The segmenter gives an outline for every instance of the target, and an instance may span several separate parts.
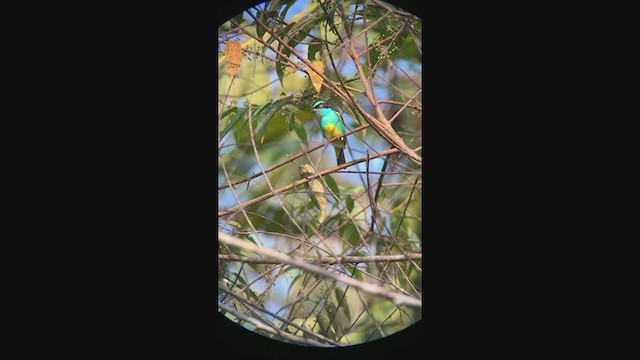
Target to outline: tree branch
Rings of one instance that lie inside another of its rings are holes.
[[[341,346],[340,343],[309,330],[306,327],[298,325],[287,320],[282,317],[275,314],[263,308],[261,308],[255,304],[239,296],[228,289],[220,286],[218,288],[237,300],[247,307],[251,307],[256,309],[256,310],[267,314],[278,320],[303,332],[308,335],[313,337],[321,341],[337,346]]]
[[[333,91],[340,98],[354,106],[357,110],[374,129],[377,133],[407,156],[410,160],[420,166],[422,165],[422,158],[411,149],[407,147],[402,138],[398,136],[385,118],[371,91],[354,48],[352,40],[350,40],[350,46],[345,46],[355,64],[359,74],[361,82],[365,87],[365,94],[376,111],[378,119],[367,113],[358,103],[354,101],[339,87],[332,82],[323,72],[319,72],[311,63],[308,59],[299,54],[285,41],[255,16],[251,12],[247,11],[256,23],[261,26],[269,33],[291,53],[303,62],[307,67],[315,72],[326,81],[322,83]],[[257,40],[288,61],[298,69],[307,73],[309,70],[303,69],[290,58],[268,44],[264,40],[254,37]],[[253,37],[254,36],[243,29],[243,32]]]
[[[264,247],[258,246],[248,241],[241,240],[224,233],[218,232],[218,238],[220,242],[249,251],[255,252],[291,265],[297,268],[308,271],[315,274],[338,281],[373,295],[377,295],[388,299],[398,306],[405,305],[416,308],[422,308],[422,303],[421,299],[399,293],[393,293],[377,285],[361,281],[326,270],[320,267],[307,262]]]
[[[322,72],[315,68],[308,59],[301,55],[284,40],[249,11],[246,12],[252,17],[255,22],[261,26],[293,55],[299,59],[309,68],[321,76],[324,80],[323,84],[327,84],[326,86],[330,89],[339,97],[346,101],[347,101],[348,96],[337,86]],[[287,60],[299,70],[309,74],[309,70],[304,69],[294,62],[289,56],[285,56],[283,53],[272,47],[267,43],[261,39],[255,38],[259,41],[286,60]],[[333,86],[328,86],[329,83]]]
[[[371,126],[369,125],[370,124],[366,124],[340,135],[327,140],[317,145],[304,150],[301,152],[283,161],[264,170],[264,173],[268,173],[289,163],[305,155],[323,147],[343,137],[360,131]],[[262,171],[242,179],[226,184],[219,186],[217,190],[220,190],[246,182],[263,175]]]
[[[316,341],[311,339],[302,338],[289,333],[270,326],[257,319],[247,316],[236,311],[230,307],[222,303],[218,303],[218,307],[230,313],[236,317],[240,320],[250,323],[258,328],[266,331],[274,335],[278,335],[297,344],[311,345],[315,346],[324,347],[328,345]]]
[[[389,255],[367,256],[348,256],[320,258],[316,258],[304,259],[311,263],[335,264],[340,263],[356,263],[383,262],[394,262],[410,260],[422,260],[422,254],[418,253],[409,253],[406,255]],[[259,264],[281,264],[281,261],[267,258],[255,258],[243,256],[239,256],[234,254],[218,254],[218,260],[229,261],[234,261]]]
[[[399,152],[397,148],[386,150],[376,154],[370,155],[366,157],[350,161],[338,166],[317,173],[304,179],[294,181],[293,183],[285,186],[243,203],[229,208],[218,211],[218,216],[220,217],[228,215],[249,206],[263,201],[281,193],[292,189],[297,186],[303,185],[321,176],[338,171],[338,170],[349,167],[355,164],[394,153]]]

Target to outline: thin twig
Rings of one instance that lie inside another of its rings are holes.
[[[248,251],[252,251],[280,261],[300,269],[328,278],[339,281],[358,289],[373,295],[377,295],[388,299],[392,301],[398,306],[405,305],[417,308],[422,308],[422,302],[420,299],[398,293],[393,293],[379,286],[361,281],[342,275],[340,275],[304,261],[267,248],[258,246],[248,241],[238,239],[227,234],[218,232],[218,237],[219,241],[231,246],[237,247]]]
[[[282,322],[299,330],[310,336],[314,337],[320,341],[324,341],[333,345],[338,346],[342,346],[339,342],[325,337],[320,334],[313,332],[309,330],[305,327],[289,321],[280,316],[260,307],[253,303],[241,297],[227,289],[219,286],[219,289],[228,294],[240,302],[244,305],[248,307],[252,307],[259,311],[263,312]]]
[[[408,186],[410,185],[415,186],[415,183],[407,182],[397,182],[395,183],[384,183],[379,186],[383,187],[387,187],[404,186]]]
[[[386,262],[394,262],[410,260],[422,260],[422,254],[418,253],[409,253],[406,255],[389,255],[367,256],[351,256],[331,257],[315,258],[303,259],[311,263],[335,264],[340,263],[357,263]],[[230,254],[218,254],[218,260],[227,261],[233,261],[258,264],[281,264],[282,262],[278,260],[266,258],[255,258]]]
[[[378,103],[385,104],[401,105],[405,105],[405,104],[406,103],[397,101],[389,100],[379,100]],[[405,106],[419,111],[422,111],[422,108],[418,106],[412,105],[407,105]]]
[[[304,150],[297,154],[283,161],[264,170],[264,173],[268,173],[281,167],[307,154],[324,147],[331,143],[351,134],[355,133],[370,127],[370,124],[365,124],[350,131],[327,140],[319,144]],[[220,190],[246,182],[263,175],[262,171],[254,174],[245,178],[222,185],[217,188]]]
[[[327,174],[333,173],[341,169],[346,168],[359,163],[401,151],[396,148],[391,148],[393,149],[386,150],[376,154],[373,154],[364,158],[356,159],[338,166],[317,173],[304,179],[294,181],[293,183],[280,188],[235,206],[218,211],[218,215],[219,217],[228,215],[251,205],[261,202],[281,193],[292,189],[297,186],[303,185],[313,180],[314,179]]]
[[[230,307],[222,303],[218,303],[218,307],[233,315],[239,319],[246,322],[250,323],[256,327],[256,328],[264,330],[274,335],[278,335],[284,338],[293,342],[306,345],[321,346],[327,346],[327,345],[316,341],[311,339],[302,338],[270,326],[257,319],[249,317],[236,311]]]

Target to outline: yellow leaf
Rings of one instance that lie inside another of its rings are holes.
[[[295,318],[290,322],[300,327],[303,327],[313,332],[318,333],[320,330],[319,326],[316,323],[319,321],[315,315],[311,315],[305,319],[303,318]],[[289,325],[287,327],[290,333],[294,333],[295,336],[303,337],[305,335],[303,331],[299,330],[293,326]]]
[[[242,57],[241,52],[242,47],[239,41],[232,41],[226,43],[225,50],[225,54],[227,65],[228,73],[233,77],[236,75],[240,67]]]
[[[327,207],[327,200],[324,187],[321,181],[317,178],[305,184],[305,187],[309,193],[311,197],[312,202],[318,207],[319,211],[319,215],[318,222],[323,223],[326,217]],[[301,177],[304,178],[312,176],[316,173],[313,167],[308,164],[304,164],[299,170]]]
[[[318,93],[320,93],[322,85],[324,80],[323,79],[319,74],[323,74],[324,72],[324,66],[322,62],[322,61],[317,60],[319,61],[314,61],[310,64],[318,71],[318,73],[310,68],[308,70],[312,83]]]

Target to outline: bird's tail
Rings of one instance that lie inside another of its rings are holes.
[[[336,147],[337,159],[337,164],[340,165],[344,164],[345,162],[345,158],[344,153],[346,146],[346,138],[347,137],[343,138],[341,146]],[[334,145],[335,147],[335,142]]]

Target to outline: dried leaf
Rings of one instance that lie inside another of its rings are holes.
[[[325,193],[324,187],[319,179],[315,179],[305,184],[305,187],[309,193],[310,198],[319,210],[319,215],[318,222],[323,223],[326,217],[327,207],[327,199]],[[308,164],[304,164],[299,170],[302,179],[304,178],[312,176],[316,173],[313,167]]]
[[[317,60],[319,61],[313,61],[311,64],[314,68],[318,70],[319,73],[319,74],[310,68],[308,70],[312,83],[318,93],[320,93],[323,82],[323,78],[319,75],[324,73],[324,66],[322,62],[322,61]]]
[[[231,41],[227,43],[225,49],[225,54],[228,72],[233,78],[239,70],[241,62],[242,57],[241,52],[242,47],[239,41]]]

